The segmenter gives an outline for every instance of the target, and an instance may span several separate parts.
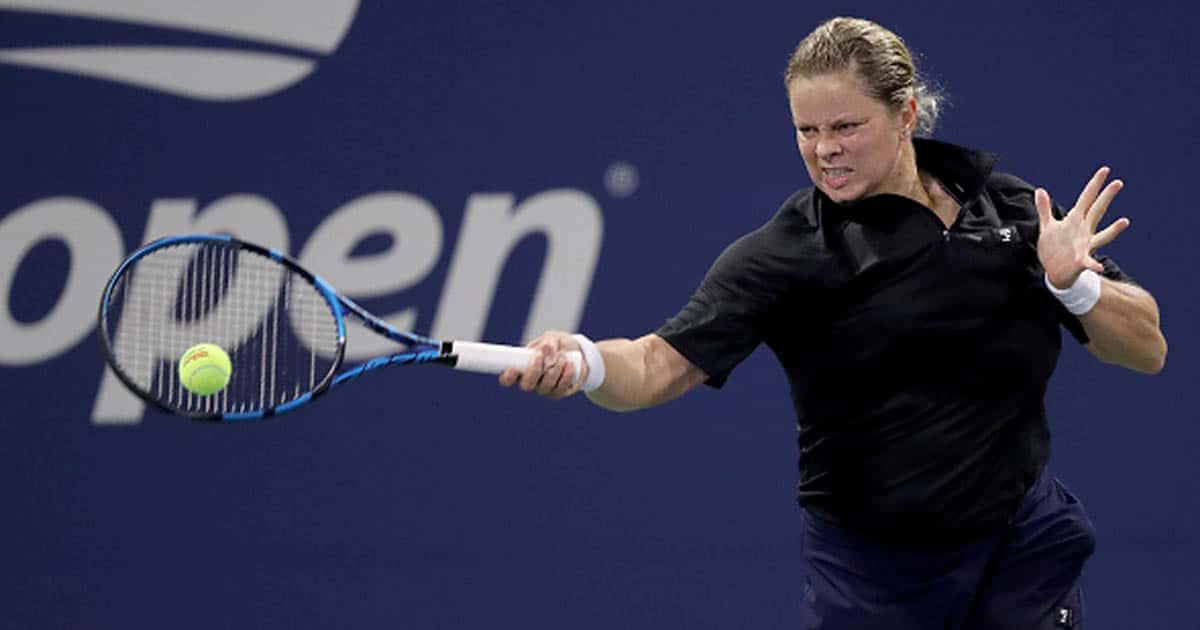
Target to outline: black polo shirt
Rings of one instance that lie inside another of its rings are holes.
[[[916,140],[918,167],[936,177],[963,208],[949,230],[930,209],[910,199],[886,193],[841,206],[813,187],[794,193],[767,224],[731,244],[714,264],[687,305],[656,332],[709,376],[708,384],[720,388],[732,370],[762,342],[773,350],[786,372],[799,423],[799,502],[814,515],[839,525],[890,540],[918,542],[960,541],[1003,523],[1048,460],[1050,439],[1042,398],[1061,349],[1060,324],[1086,344],[1083,326],[1046,290],[1035,247],[1039,227],[1031,186],[1015,177],[992,172],[994,156],[931,140]],[[1111,260],[1102,259],[1109,279],[1129,280]]]

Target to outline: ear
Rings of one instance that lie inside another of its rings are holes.
[[[914,133],[917,121],[917,102],[915,97],[909,97],[903,104],[900,113],[900,118],[902,133],[905,137],[909,137]]]

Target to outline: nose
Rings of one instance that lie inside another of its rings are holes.
[[[823,134],[817,139],[816,154],[818,158],[824,161],[834,158],[842,153],[842,146],[837,142],[836,138]]]

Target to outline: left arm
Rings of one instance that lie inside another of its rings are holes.
[[[1086,347],[1096,358],[1141,372],[1153,374],[1161,371],[1165,363],[1167,345],[1160,328],[1157,302],[1147,291],[1131,283],[1115,281],[1100,276],[1098,301],[1092,285],[1091,299],[1084,299],[1074,310],[1090,340]],[[1035,192],[1035,203],[1039,218],[1038,256],[1046,273],[1046,280],[1054,288],[1061,290],[1077,285],[1085,271],[1100,274],[1105,269],[1091,254],[1117,237],[1130,223],[1127,218],[1120,218],[1103,230],[1096,231],[1113,198],[1124,185],[1119,179],[1104,185],[1109,173],[1108,167],[1102,167],[1093,176],[1081,193],[1074,207],[1061,220],[1054,218],[1049,194],[1039,187]]]
[[[1160,329],[1158,305],[1152,295],[1140,287],[1131,283],[1115,281],[1101,277],[1101,298],[1091,310],[1079,318],[1090,341],[1085,347],[1095,356],[1105,362],[1120,365],[1142,373],[1156,374],[1164,368],[1167,350],[1166,341]]]

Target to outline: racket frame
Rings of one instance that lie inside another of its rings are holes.
[[[257,420],[283,413],[306,403],[330,389],[345,356],[346,333],[343,312],[343,299],[323,279],[309,271],[287,255],[272,249],[221,234],[196,234],[164,237],[146,244],[127,257],[114,272],[106,284],[99,304],[98,319],[101,347],[105,360],[122,383],[140,398],[169,413],[196,420],[221,421]],[[314,286],[330,308],[337,326],[336,348],[330,368],[318,383],[308,391],[295,399],[267,409],[239,412],[214,413],[189,410],[170,406],[135,383],[120,366],[112,350],[113,339],[107,318],[112,293],[129,268],[141,259],[158,250],[179,245],[217,243],[251,252],[271,259],[299,275]],[[356,315],[366,313],[359,306],[353,305]]]
[[[435,363],[475,372],[496,373],[505,368],[524,364],[533,355],[530,349],[477,342],[443,341],[399,330],[336,291],[319,276],[306,269],[289,256],[276,250],[221,234],[195,234],[165,237],[144,245],[126,258],[114,272],[105,286],[98,311],[98,325],[102,351],[106,361],[123,384],[142,399],[171,414],[198,420],[228,422],[259,420],[281,414],[306,404],[327,392],[368,372],[387,366],[421,363]],[[112,349],[112,336],[107,319],[112,292],[128,268],[154,251],[191,243],[219,243],[233,248],[244,249],[272,260],[311,283],[329,306],[337,327],[336,349],[329,369],[320,381],[307,392],[290,401],[265,409],[222,413],[200,412],[169,406],[134,382],[119,365]],[[344,361],[346,340],[345,316],[349,312],[365,326],[378,334],[417,350],[376,357],[339,373]],[[583,360],[579,352],[571,351],[566,356],[579,375]],[[461,352],[466,353],[460,365],[455,343],[461,344]]]

